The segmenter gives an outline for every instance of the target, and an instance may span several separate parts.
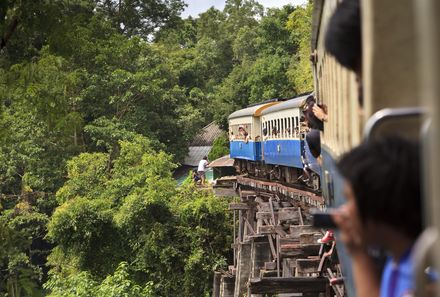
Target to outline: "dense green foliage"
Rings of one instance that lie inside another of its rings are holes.
[[[170,175],[186,154],[187,145],[201,127],[215,120],[224,127],[229,113],[248,104],[276,97],[289,97],[310,90],[312,85],[309,52],[311,5],[266,10],[254,0],[227,0],[223,11],[212,8],[195,18],[183,19],[179,16],[184,6],[183,0],[100,1],[96,0],[22,1],[5,0],[0,3],[0,267],[0,296],[208,296],[213,268],[225,265],[229,252],[230,221],[227,215],[227,202],[187,185],[177,189]],[[226,136],[216,140],[210,160],[228,153]]]
[[[213,146],[208,156],[208,159],[212,161],[229,154],[229,141],[227,135],[225,134],[226,135],[222,135],[219,137],[214,141]]]

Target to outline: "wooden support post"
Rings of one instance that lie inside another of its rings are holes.
[[[269,204],[272,217],[272,225],[276,226],[275,225],[277,224],[275,220],[275,216],[272,202],[272,198],[269,198]]]
[[[246,218],[244,218],[245,223],[245,227],[246,226],[248,231],[251,235],[255,235],[256,233],[253,228],[250,224]]]
[[[214,272],[213,285],[212,297],[220,297],[220,291],[221,273],[219,272]]]
[[[301,207],[298,207],[299,217],[299,219],[300,225],[304,225],[304,223],[301,211]]]
[[[239,242],[237,243],[242,243],[243,241],[243,236],[242,238],[243,232],[242,234],[243,230],[243,223],[242,210],[237,211],[239,212],[239,216],[238,221],[239,219],[238,226],[238,238]]]
[[[274,260],[275,260],[277,255],[276,254],[275,245],[274,247],[273,239],[271,235],[268,235],[268,239],[269,241],[270,247],[272,254]]]
[[[280,274],[280,237],[277,233],[276,237],[277,255],[276,254],[277,264],[277,277],[278,277],[282,276]]]
[[[249,280],[250,276],[251,268],[251,243],[241,243],[240,245],[238,259],[236,278],[235,285],[234,297],[242,297],[247,291],[247,284]]]
[[[224,275],[221,277],[220,290],[220,297],[234,297],[235,281],[235,277],[231,277]]]
[[[233,259],[233,265],[236,266],[236,260],[237,252],[236,248],[237,244],[236,239],[236,212],[234,209],[233,214],[233,238],[234,242]]]

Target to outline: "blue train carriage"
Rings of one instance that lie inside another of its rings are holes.
[[[291,184],[295,183],[303,174],[305,152],[304,137],[306,130],[305,125],[301,123],[302,113],[302,108],[308,95],[292,99],[266,109],[262,112],[261,116],[263,140],[262,151],[262,158],[266,167],[266,171],[271,173],[270,179],[277,180]]]
[[[261,112],[270,107],[279,103],[275,101],[252,106],[236,111],[229,116],[229,129],[230,151],[230,157],[235,159],[235,164],[236,168],[239,173],[249,173],[254,174],[257,163],[261,162],[262,158],[261,149],[262,134],[261,133],[261,123],[260,118]]]

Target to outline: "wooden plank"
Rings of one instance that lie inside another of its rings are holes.
[[[328,279],[324,278],[315,278],[309,277],[303,278],[299,277],[291,278],[254,278],[250,280],[249,284],[250,294],[272,294],[295,293],[314,293],[318,294],[326,291],[326,287],[328,283]]]
[[[272,224],[275,225],[277,224],[277,220],[276,222],[275,217],[273,206],[273,203],[272,198],[269,198],[269,202],[270,210],[272,217]]]
[[[229,210],[249,210],[250,208],[250,206],[246,203],[230,203],[229,206]]]
[[[269,242],[273,258],[274,259],[276,259],[277,256],[275,248],[273,241],[273,239],[271,235],[268,235]]]
[[[299,219],[300,225],[304,225],[304,223],[301,211],[301,207],[298,207]]]
[[[299,235],[302,233],[317,233],[321,232],[316,228],[310,225],[290,225],[289,230],[289,237],[292,238],[298,238],[299,240]]]
[[[256,213],[256,217],[257,221],[258,219],[267,220],[271,219],[272,215],[271,212],[261,211],[260,211]]]
[[[276,263],[274,262],[265,262],[264,265],[264,270],[275,270],[276,268]]]
[[[246,218],[244,218],[245,224],[245,225],[250,233],[250,235],[254,235],[256,234],[253,228],[250,224]]]
[[[263,278],[270,278],[277,277],[277,271],[275,270],[267,270],[261,269],[260,272],[260,277]]]
[[[299,223],[300,221],[298,212],[296,208],[292,207],[287,207],[289,208],[283,208],[278,211],[278,220],[281,221],[292,221],[295,223]]]
[[[321,261],[319,260],[321,259],[297,259],[296,262],[296,266],[299,274],[303,274],[314,273],[318,272],[318,269]]]
[[[276,233],[275,228],[275,226],[271,225],[262,225],[264,226],[259,226],[257,232],[259,234],[274,234]]]
[[[314,256],[318,255],[320,247],[320,244],[301,245],[297,244],[283,244],[285,245],[281,245],[281,252],[280,256],[283,258],[294,258],[303,257],[305,258],[310,256]]]
[[[313,233],[301,233],[299,237],[300,243],[301,244],[312,244],[316,242],[315,239],[315,234]]]

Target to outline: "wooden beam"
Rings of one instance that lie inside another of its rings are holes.
[[[230,203],[229,206],[229,210],[249,210],[250,208],[250,206],[246,203]]]
[[[304,225],[304,223],[301,211],[301,207],[298,207],[299,218],[300,224],[300,225]]]
[[[319,259],[297,259],[296,262],[296,266],[299,274],[303,274],[314,273],[318,272],[318,270],[321,260]]]
[[[251,235],[255,235],[256,234],[253,228],[250,224],[246,218],[244,218],[245,224],[245,225],[250,233]]]
[[[329,284],[328,279],[324,278],[315,278],[309,277],[303,278],[299,277],[291,278],[274,278],[270,277],[266,278],[254,278],[249,281],[250,294],[276,294],[299,293],[317,293],[326,292],[326,286]]]
[[[267,220],[271,219],[272,215],[271,212],[260,211],[256,213],[256,217],[257,221],[259,219]]]
[[[296,258],[302,256],[300,257],[305,257],[314,256],[318,255],[319,251],[321,245],[319,244],[301,245],[299,244],[285,244],[281,245],[281,257],[285,258],[292,257]]]

